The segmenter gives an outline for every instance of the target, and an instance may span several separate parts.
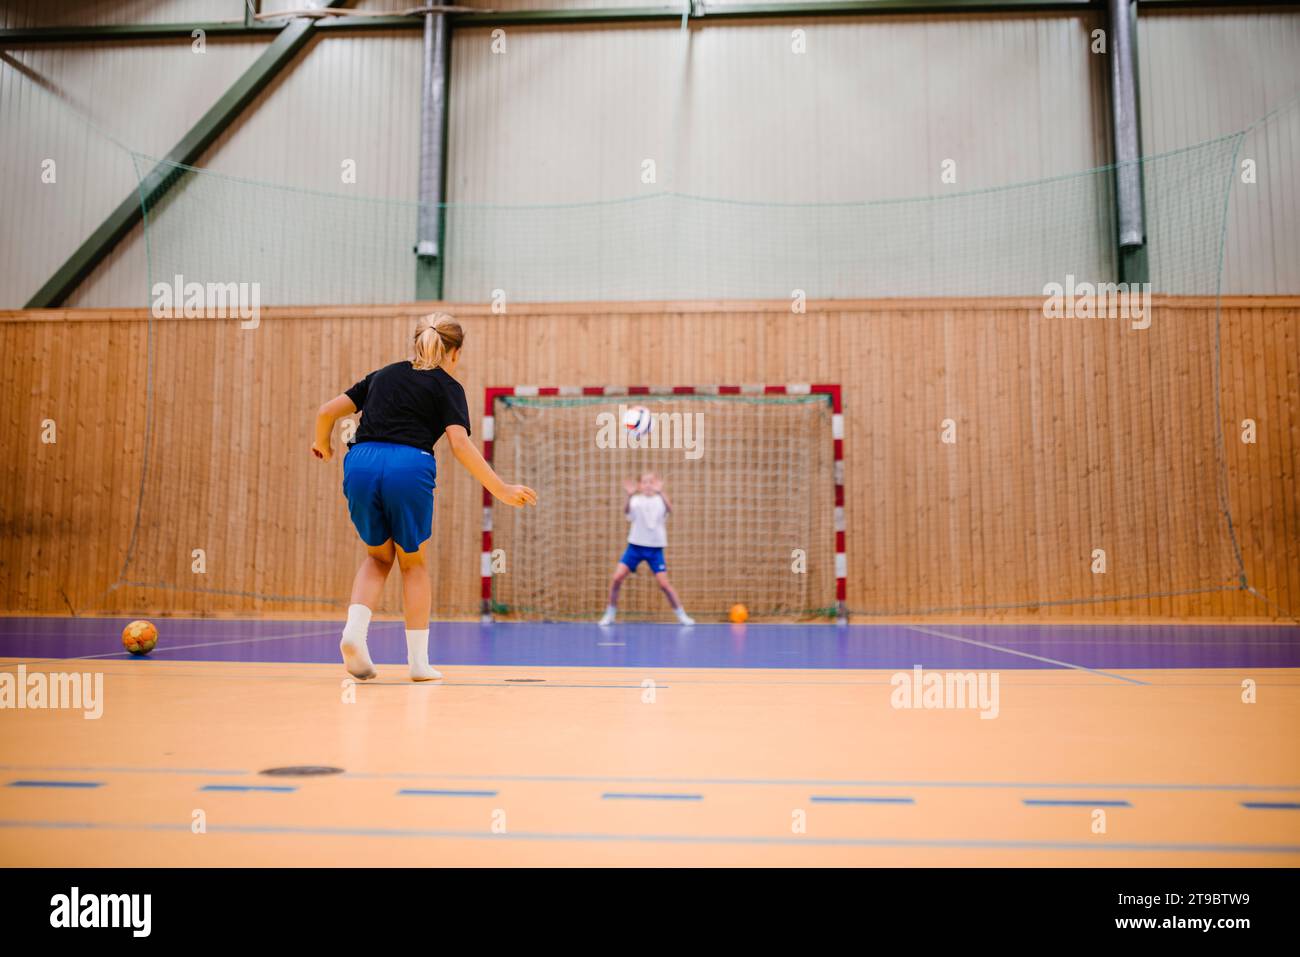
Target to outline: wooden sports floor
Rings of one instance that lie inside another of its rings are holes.
[[[1097,625],[620,626],[447,623],[435,625],[432,657],[447,677],[429,685],[407,681],[400,622],[376,622],[370,637],[380,679],[353,685],[336,659],[338,627],[331,622],[160,620],[161,644],[149,659],[130,659],[119,647],[122,619],[0,619],[0,676],[12,692],[0,714],[0,865],[831,865],[1300,866],[1300,628],[1291,626]],[[42,674],[103,674],[102,697],[90,709],[28,706]],[[930,698],[949,707],[902,707],[934,674],[985,683],[983,699]],[[302,765],[342,769],[313,777],[268,775],[267,770]]]

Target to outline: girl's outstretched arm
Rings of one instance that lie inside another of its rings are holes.
[[[351,399],[345,394],[341,394],[318,407],[315,430],[315,438],[311,451],[318,458],[328,462],[332,457],[332,447],[331,440],[334,423],[340,418],[355,412],[356,407]]]
[[[445,429],[453,454],[461,465],[495,497],[506,504],[516,507],[536,504],[537,498],[536,492],[527,486],[506,484],[486,461],[468,436],[463,426],[451,425]]]

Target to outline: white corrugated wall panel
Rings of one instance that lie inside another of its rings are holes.
[[[1160,153],[1246,129],[1276,107],[1292,104],[1268,122],[1255,127],[1242,141],[1237,161],[1254,160],[1257,183],[1242,183],[1240,164],[1233,179],[1223,277],[1224,294],[1300,294],[1300,105],[1293,99],[1300,94],[1300,11],[1248,8],[1197,12],[1143,12],[1139,19],[1139,51],[1143,152]]]
[[[408,200],[417,199],[423,44],[422,32],[387,31],[323,37],[318,35],[207,152],[200,165],[219,172],[305,188]],[[357,183],[343,185],[342,161],[356,161]]]
[[[125,148],[158,155],[172,147],[265,47],[262,40],[224,40],[208,43],[204,54],[194,53],[188,41],[27,47],[7,51],[0,67],[0,180],[6,183],[4,216],[0,218],[0,294],[5,307],[21,306],[137,185],[134,166]],[[142,278],[103,292],[98,304],[141,305],[145,292]],[[56,183],[41,181],[42,162],[55,161]]]
[[[315,37],[197,162],[206,172],[192,174],[173,189],[152,224],[151,279],[168,279],[177,272],[204,281],[259,282],[263,304],[313,304],[326,301],[355,301],[356,288],[341,285],[348,275],[364,282],[365,298],[380,301],[408,300],[414,296],[414,225],[414,213],[403,206],[417,200],[423,35],[417,31],[384,32]],[[117,295],[121,288],[146,288],[143,258],[127,250],[92,274],[78,294],[86,306]],[[138,235],[123,244],[143,245]]]
[[[568,29],[516,28],[507,31],[507,53],[493,55],[487,29],[456,31],[452,81],[452,196],[460,201],[559,202],[618,197],[636,191],[640,159],[680,150],[673,188],[735,198],[798,201],[850,200],[924,194],[936,190],[941,160],[957,159],[959,188],[975,188],[1091,168],[1108,160],[1104,62],[1087,51],[1094,17],[877,18],[714,24],[690,29],[689,65],[686,35],[673,26],[594,26]],[[808,52],[797,56],[789,48],[792,29],[806,30]]]
[[[661,190],[748,202],[811,203],[938,195],[1083,170],[1105,163],[1109,152],[1104,59],[1089,52],[1090,32],[1100,21],[1087,16],[882,17],[695,24],[686,32],[672,25],[508,29],[505,53],[494,53],[487,29],[457,31],[453,58],[449,197],[461,203],[572,203],[644,197]],[[458,260],[455,244],[449,248],[449,295],[481,299],[494,288],[488,261],[522,242],[572,244],[573,259],[610,273],[608,230],[571,228],[548,238],[540,224],[531,238],[502,220],[499,235],[484,235],[487,225],[452,235],[475,246]],[[746,293],[742,276],[716,284],[691,257],[663,268],[701,272],[683,280],[682,288],[700,294],[771,294],[759,280]],[[981,254],[1004,263],[1025,252],[1023,238],[1003,230],[988,235]],[[652,218],[627,230],[648,247],[677,239],[676,226]],[[1108,276],[1109,238],[1099,233],[1082,240],[1081,261]],[[1053,276],[1040,275],[1030,254],[1005,293],[1037,290]],[[542,298],[561,297],[579,281],[576,264],[572,274],[560,270],[536,292]],[[602,295],[655,295],[625,276],[601,287]],[[978,282],[984,262],[949,263],[948,273]],[[698,244],[737,239],[707,223],[699,226]],[[948,158],[957,162],[957,184],[940,183],[941,164]],[[642,162],[650,158],[658,164],[655,184],[641,183]],[[957,234],[979,226],[959,219],[937,226]],[[791,50],[795,29],[804,31],[806,53]],[[877,294],[892,292],[882,277]]]

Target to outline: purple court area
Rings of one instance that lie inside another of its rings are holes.
[[[589,623],[515,623],[433,622],[430,658],[440,665],[699,668],[902,669],[916,666],[947,669],[1081,668],[1099,670],[1198,668],[1300,667],[1300,625],[985,625],[955,624],[753,625],[701,624],[689,629],[667,624],[627,623],[604,629]],[[152,660],[297,663],[337,663],[340,622],[158,618],[160,644],[148,659],[137,659],[143,668]],[[77,658],[130,658],[119,642],[128,618],[0,618],[0,657],[25,661]],[[403,664],[406,652],[401,622],[372,623],[369,645],[376,664]]]

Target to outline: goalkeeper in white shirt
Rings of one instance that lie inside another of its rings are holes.
[[[608,626],[615,622],[618,597],[622,582],[630,575],[634,574],[643,561],[648,564],[679,622],[684,625],[693,625],[694,621],[687,615],[667,577],[664,550],[666,543],[666,520],[672,509],[670,501],[664,493],[662,478],[654,473],[644,473],[638,483],[628,479],[623,484],[627,495],[624,508],[625,516],[631,524],[627,540],[628,545],[613,574],[607,607],[598,624]]]

